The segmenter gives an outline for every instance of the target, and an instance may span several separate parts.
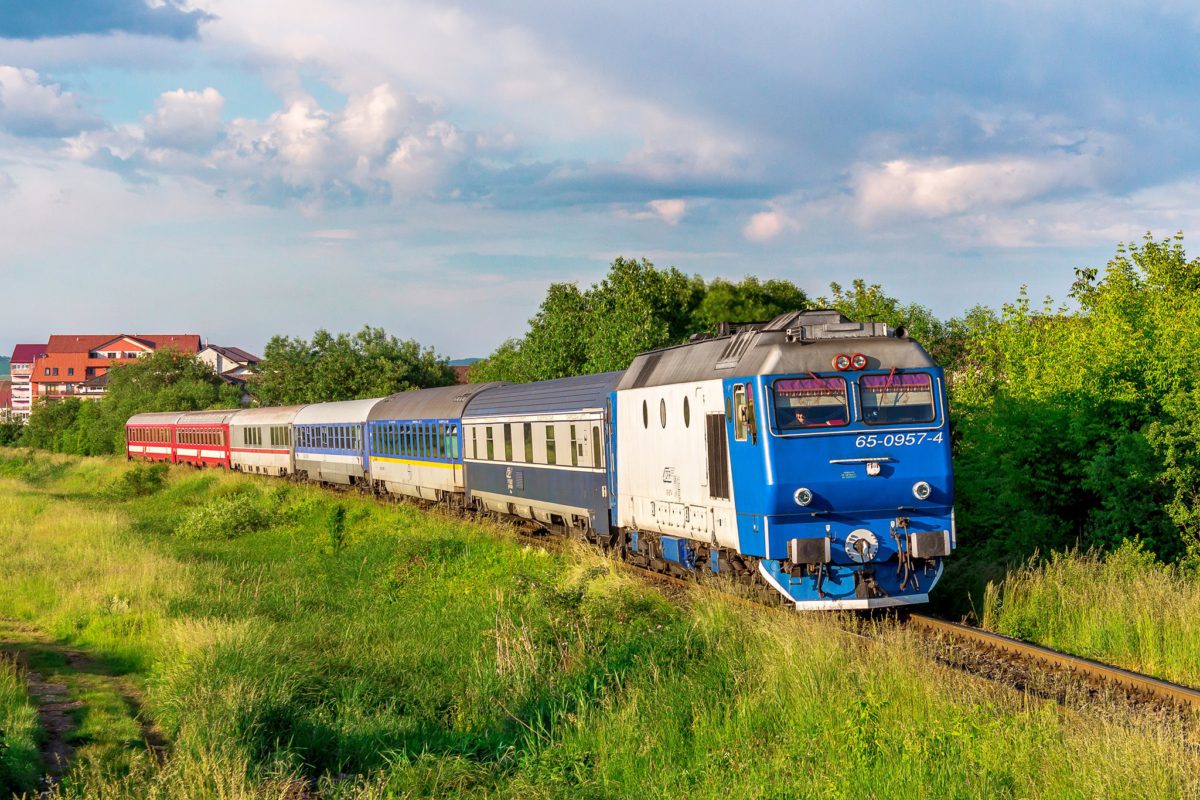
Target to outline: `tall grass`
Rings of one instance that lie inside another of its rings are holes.
[[[1010,572],[1002,583],[989,585],[983,608],[983,626],[1013,636],[1182,683],[1200,686],[1200,583],[1194,575],[1176,566],[1162,564],[1134,545],[1128,544],[1106,556],[1094,553],[1054,553],[1047,560]]]
[[[0,653],[0,792],[5,795],[34,791],[40,771],[40,757],[38,747],[38,720],[36,711],[27,698],[23,677],[12,658]]]
[[[74,460],[57,475],[0,480],[0,517],[23,520],[0,543],[0,603],[66,641],[124,665],[144,686],[148,710],[172,743],[165,765],[134,755],[120,771],[84,760],[58,790],[66,797],[234,798],[319,796],[329,798],[478,797],[548,798],[907,797],[1177,797],[1200,795],[1200,760],[1169,732],[1134,721],[1065,717],[1055,707],[930,664],[904,631],[891,631],[883,648],[849,641],[823,618],[752,613],[718,598],[674,603],[582,550],[550,553],[523,545],[499,528],[269,481],[177,469],[154,491],[116,494],[95,489],[122,480],[119,464]],[[234,505],[255,509],[257,525],[231,531],[217,511]]]

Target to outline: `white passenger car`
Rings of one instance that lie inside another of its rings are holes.
[[[239,411],[230,422],[232,468],[242,472],[278,476],[291,475],[295,470],[292,443],[291,425],[303,405],[257,408]]]
[[[365,439],[365,427],[371,411],[382,398],[335,402],[308,405],[298,411],[293,422],[293,448],[296,473],[313,481],[356,486],[365,485],[368,469],[368,455]]]

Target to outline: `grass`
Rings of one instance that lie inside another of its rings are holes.
[[[1002,582],[990,585],[984,599],[983,626],[997,631],[1072,653],[1192,686],[1200,686],[1200,584],[1194,575],[1180,568],[1155,562],[1153,556],[1129,544],[1110,554],[1080,553],[1051,554],[1050,558],[1010,572]]]
[[[36,711],[27,698],[23,676],[14,659],[0,653],[0,792],[6,795],[34,791],[40,771],[38,741],[39,729]]]
[[[1057,707],[932,665],[906,631],[886,631],[886,647],[867,647],[847,639],[824,618],[753,613],[717,597],[674,602],[583,551],[549,552],[525,546],[498,527],[267,480],[174,468],[157,486],[117,461],[0,453],[0,605],[9,616],[87,654],[144,694],[145,708],[170,741],[170,756],[159,766],[130,738],[129,717],[99,698],[92,739],[113,743],[102,753],[82,753],[58,791],[63,797],[382,798],[432,797],[525,798],[1177,797],[1200,796],[1200,760],[1166,729],[1135,721],[1063,715]],[[236,523],[230,509],[242,509],[255,524]]]

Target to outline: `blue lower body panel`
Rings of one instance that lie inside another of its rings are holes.
[[[505,497],[515,504],[528,505],[536,508],[567,507],[586,510],[597,533],[607,533],[610,529],[606,473],[531,464],[514,464],[468,461],[465,465],[465,481],[468,497],[481,493]]]

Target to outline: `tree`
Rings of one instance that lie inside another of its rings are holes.
[[[707,285],[699,276],[689,277],[675,268],[659,269],[647,260],[616,258],[604,278],[583,292],[573,284],[552,284],[524,338],[507,341],[488,358],[471,369],[472,381],[503,380],[522,382],[625,369],[638,353],[682,342],[695,333],[715,330],[719,322],[767,321],[781,313],[807,307],[805,293],[790,282],[779,280],[763,282],[749,276],[739,283],[718,279]]]
[[[976,315],[975,337],[967,342],[951,389],[957,432],[956,466],[960,519],[964,529],[989,532],[993,552],[1020,558],[1037,548],[1045,550],[1076,544],[1106,548],[1134,539],[1162,558],[1200,557],[1200,453],[1195,444],[1200,433],[1200,385],[1194,367],[1200,352],[1200,260],[1187,260],[1181,236],[1159,242],[1148,236],[1141,244],[1121,245],[1104,269],[1078,269],[1071,294],[1078,308],[1055,307],[1050,300],[1035,308],[1024,292],[996,316]]]
[[[764,282],[753,276],[747,276],[739,284],[720,278],[715,279],[708,284],[704,296],[695,313],[692,327],[697,332],[702,331],[715,332],[720,322],[736,323],[768,321],[783,313],[809,308],[811,304],[804,291],[791,282],[779,279],[770,279]]]
[[[48,402],[43,399],[36,400],[19,443],[23,446],[49,450],[62,451],[65,438],[77,419],[83,402],[77,398],[67,398],[60,401]]]
[[[449,385],[455,383],[455,375],[446,360],[413,340],[400,340],[381,329],[367,326],[354,335],[343,333],[334,335],[323,329],[316,331],[311,341],[275,335],[268,343],[257,376],[251,384],[252,393],[261,405],[286,405],[379,397],[410,389]]]
[[[625,369],[636,355],[645,351],[681,342],[694,332],[692,318],[704,295],[704,281],[698,277],[689,278],[674,267],[662,271],[645,259],[638,261],[618,257],[612,264],[608,274],[589,291],[587,299],[590,321],[585,372],[593,373]]]

